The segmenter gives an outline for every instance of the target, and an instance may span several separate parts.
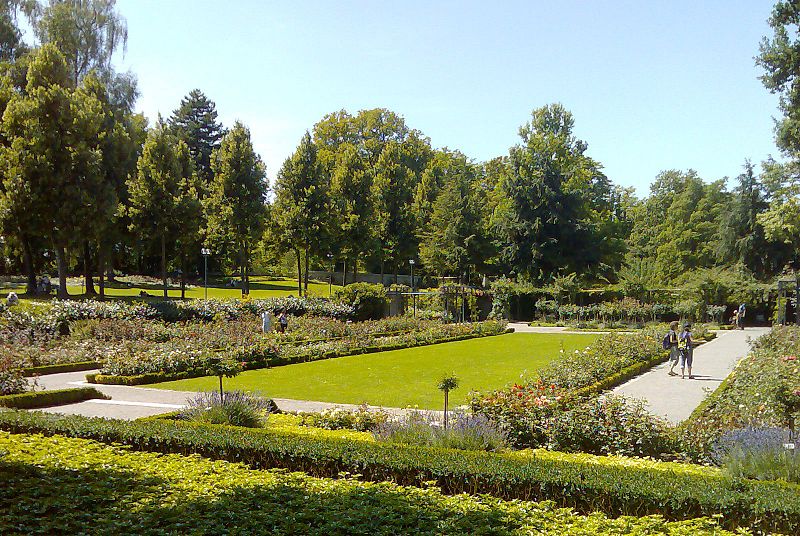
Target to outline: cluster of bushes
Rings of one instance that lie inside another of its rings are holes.
[[[237,464],[200,458],[139,452],[79,439],[1,434],[0,447],[5,456],[0,464],[0,502],[7,506],[0,513],[0,527],[4,533],[26,532],[33,527],[43,533],[228,533],[233,526],[241,533],[306,534],[528,534],[532,533],[609,535],[636,532],[725,536],[732,533],[720,529],[717,521],[709,517],[680,522],[667,522],[660,516],[614,519],[598,513],[586,517],[551,503],[505,501],[485,496],[447,496],[438,490],[399,486],[391,483],[371,484],[352,479],[321,479],[293,473],[256,471]]]
[[[535,314],[541,321],[593,326],[641,326],[651,322],[660,322],[670,318],[680,318],[695,321],[711,321],[723,324],[726,319],[722,317],[728,308],[724,305],[708,305],[692,300],[683,300],[670,304],[641,302],[632,298],[628,298],[585,305],[565,304],[545,297],[535,303]]]
[[[482,415],[460,411],[453,412],[450,416],[450,425],[444,429],[438,417],[429,412],[413,411],[398,419],[387,420],[373,428],[376,440],[388,443],[434,447],[472,451],[498,451],[507,446],[506,436],[494,423]]]
[[[778,482],[734,481],[726,479],[718,470],[696,466],[539,451],[514,453],[463,451],[324,437],[312,437],[269,428],[253,429],[178,422],[126,422],[13,411],[0,412],[0,428],[13,433],[58,434],[127,445],[135,449],[166,453],[199,454],[210,458],[244,462],[255,468],[279,467],[325,477],[335,477],[344,472],[361,475],[363,480],[378,481],[390,480],[402,485],[423,485],[432,481],[446,493],[486,493],[503,499],[548,500],[586,512],[601,511],[609,515],[641,515],[658,513],[669,519],[687,519],[724,513],[719,521],[727,527],[748,526],[761,530],[795,532],[800,528],[800,496],[797,486]],[[218,483],[218,473],[213,471],[210,480]]]
[[[610,395],[598,396],[598,392],[667,358],[657,331],[647,331],[631,335],[609,334],[601,337],[585,349],[562,353],[537,374],[535,379],[487,394],[475,394],[470,403],[472,410],[496,423],[515,448],[545,448],[564,451],[635,456],[656,456],[675,450],[667,423],[649,414],[641,403]]]

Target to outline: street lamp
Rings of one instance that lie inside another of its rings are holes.
[[[415,291],[414,270],[415,260],[410,258],[409,262],[411,269],[411,279],[412,301],[413,305],[414,317],[416,317],[416,296]]]
[[[208,300],[207,299],[208,277],[207,262],[209,255],[210,257],[211,252],[209,248],[204,247],[200,250],[204,258],[204,299]]]
[[[329,297],[333,296],[332,295],[332,274],[334,266],[333,265],[333,254],[329,252],[327,255],[330,264],[329,279]]]

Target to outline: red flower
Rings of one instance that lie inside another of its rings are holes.
[[[793,391],[793,395],[798,396],[800,397],[800,389],[795,389],[797,390]]]
[[[783,359],[785,361],[793,361],[797,360],[797,356],[791,355],[787,356],[784,356]]]

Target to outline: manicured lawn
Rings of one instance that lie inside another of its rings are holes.
[[[488,390],[503,387],[538,369],[558,355],[561,348],[568,352],[586,346],[596,339],[598,335],[514,333],[505,335],[371,354],[352,356],[246,372],[233,379],[225,379],[225,388],[260,392],[271,397],[358,404],[363,402],[392,407],[418,406],[429,409],[441,409],[442,396],[435,384],[445,374],[454,373],[460,378],[460,385],[449,397],[454,406],[465,403],[471,390]],[[216,378],[208,377],[156,384],[150,387],[190,391],[211,390],[219,386]]]
[[[290,278],[273,278],[256,276],[251,279],[251,298],[255,299],[272,297],[297,296],[297,281]],[[122,298],[139,297],[141,291],[145,291],[154,298],[163,298],[163,291],[161,286],[156,284],[136,284],[114,283],[105,287],[106,297],[117,297]],[[241,298],[241,290],[237,288],[229,288],[209,281],[208,297],[218,299]],[[319,282],[309,281],[309,295],[314,296],[327,297],[329,293],[329,285],[325,282]],[[186,298],[204,298],[204,288],[200,286],[191,286],[186,289]],[[83,297],[84,287],[80,284],[67,284],[68,291],[72,297]],[[170,298],[180,298],[180,286],[171,286],[168,292]],[[11,287],[0,287],[0,298],[4,298],[11,289]],[[20,293],[25,290],[23,285],[13,289]],[[340,288],[336,285],[332,286],[333,290]]]

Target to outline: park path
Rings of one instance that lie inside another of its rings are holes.
[[[48,390],[91,386],[111,397],[111,400],[94,399],[72,404],[39,409],[48,413],[74,414],[92,417],[100,417],[129,420],[165,413],[181,409],[189,398],[195,396],[197,392],[167,390],[141,387],[89,384],[85,380],[85,374],[100,372],[95,370],[89,371],[54,374],[39,377],[38,384]],[[358,409],[359,405],[273,398],[279,409],[285,412],[318,412],[328,409],[338,408],[348,410]],[[393,415],[401,415],[413,410],[397,408],[370,406],[371,411],[381,409]],[[441,411],[433,411],[433,415],[439,415]]]
[[[642,400],[652,414],[666,418],[669,422],[676,424],[686,420],[697,406],[722,383],[740,359],[746,356],[750,349],[750,342],[769,332],[771,328],[749,328],[742,330],[720,331],[714,340],[695,348],[693,360],[693,372],[696,379],[682,379],[678,376],[668,376],[669,364],[663,363],[654,367],[647,372],[613,389],[612,393]],[[679,373],[680,369],[676,366],[675,370]]]

